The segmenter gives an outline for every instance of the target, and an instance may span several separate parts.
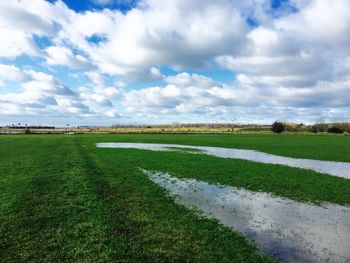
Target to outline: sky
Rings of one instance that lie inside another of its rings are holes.
[[[205,122],[268,123],[276,120],[309,123],[320,121],[350,121],[350,0],[216,0],[84,0],[13,0],[0,2],[0,126],[15,123],[39,125],[93,125],[182,123]]]

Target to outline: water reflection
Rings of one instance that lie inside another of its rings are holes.
[[[164,173],[142,170],[150,179],[168,191],[178,203],[190,208],[195,208],[201,211],[206,215],[218,219],[221,223],[238,231],[248,238],[254,241],[265,253],[285,262],[350,262],[350,208],[338,205],[328,204],[321,206],[296,202],[291,200],[272,196],[266,193],[258,193],[227,186],[212,185],[205,182],[193,180],[181,180]]]
[[[178,151],[182,149],[187,152],[205,154],[223,158],[229,158],[249,160],[256,162],[272,164],[279,164],[299,168],[309,169],[314,171],[344,178],[350,179],[350,162],[345,162],[323,161],[319,160],[303,159],[273,155],[253,150],[246,150],[215,147],[201,146],[191,146],[172,144],[161,144],[139,143],[98,143],[96,147],[109,148],[129,148],[160,151]]]

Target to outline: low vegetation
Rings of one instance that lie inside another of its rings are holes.
[[[285,129],[285,124],[281,122],[277,122],[277,121],[273,123],[271,127],[271,131],[275,133],[282,133]]]
[[[15,125],[0,127],[0,134],[25,134],[29,131],[34,134],[65,134],[69,133],[80,134],[267,134],[275,132],[279,133],[283,132],[288,133],[300,133],[304,134],[319,133],[335,133],[334,130],[340,133],[350,134],[350,123],[346,122],[338,123],[319,123],[312,125],[306,125],[302,123],[294,123],[277,121],[270,125],[244,124],[225,123],[189,124],[153,125],[124,125],[102,126],[83,126],[73,127],[69,126],[63,127],[33,126],[23,126]]]

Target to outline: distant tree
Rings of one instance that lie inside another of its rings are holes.
[[[324,118],[322,117],[318,119],[315,124],[317,126],[318,132],[326,132],[328,128],[328,124],[326,123]]]
[[[24,134],[31,134],[31,132],[29,128],[26,128],[24,132]]]
[[[285,125],[281,122],[276,121],[272,124],[271,128],[271,132],[272,131],[275,133],[282,133],[285,129]]]
[[[318,133],[319,130],[318,129],[317,125],[312,125],[310,131],[313,133]]]
[[[344,130],[342,128],[335,126],[328,128],[328,133],[335,133],[339,134],[344,133]]]

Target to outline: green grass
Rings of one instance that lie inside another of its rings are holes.
[[[200,149],[185,147],[187,148],[177,147],[167,147],[168,149],[176,151],[194,153],[199,153],[204,151]]]
[[[329,202],[344,205],[350,205],[350,180],[322,174],[309,170],[300,169],[279,165],[273,165],[257,163],[241,160],[218,158],[205,155],[170,152],[159,152],[129,149],[104,149],[106,152],[102,158],[107,162],[113,163],[117,160],[126,162],[131,158],[133,166],[156,171],[169,172],[170,174],[179,178],[192,178],[208,182],[245,188],[254,191],[268,192],[278,196],[284,197],[298,201],[311,202],[318,204],[322,202]]]
[[[198,218],[193,212],[173,203],[171,199],[165,196],[163,190],[153,184],[141,173],[130,164],[134,162],[126,157],[120,161],[106,162],[101,154],[90,144],[83,144],[82,138],[77,136],[15,136],[13,137],[1,137],[0,190],[0,261],[5,262],[114,262],[118,261],[141,262],[173,261],[182,262],[234,261],[239,262],[269,262],[267,258],[260,256],[256,248],[237,233],[220,226],[212,220]]]
[[[123,135],[85,135],[88,141],[102,142],[133,142],[156,143],[166,143],[190,145],[203,146],[216,146],[220,147],[257,150],[273,154],[292,157],[325,160],[350,162],[350,136],[338,135],[302,135],[280,134],[241,135],[181,135],[173,134],[169,135],[163,134],[145,134],[131,135],[127,134]]]
[[[210,182],[237,186],[256,191],[264,191],[296,200],[318,202],[326,201],[346,205],[350,205],[350,180],[320,174],[310,171],[275,165],[259,164],[241,160],[233,160],[183,152],[158,152],[124,149],[103,149],[94,147],[96,142],[156,142],[255,149],[271,153],[297,157],[344,161],[349,161],[349,137],[343,136],[259,135],[220,136],[188,135],[45,135],[41,136],[0,136],[0,262],[155,262],[159,261],[194,262],[268,262],[272,260],[260,255],[258,250],[238,233],[219,225],[216,221],[198,217],[194,212],[175,204],[171,198],[166,196],[161,188],[151,182],[137,168],[165,171],[179,177],[194,178]]]

